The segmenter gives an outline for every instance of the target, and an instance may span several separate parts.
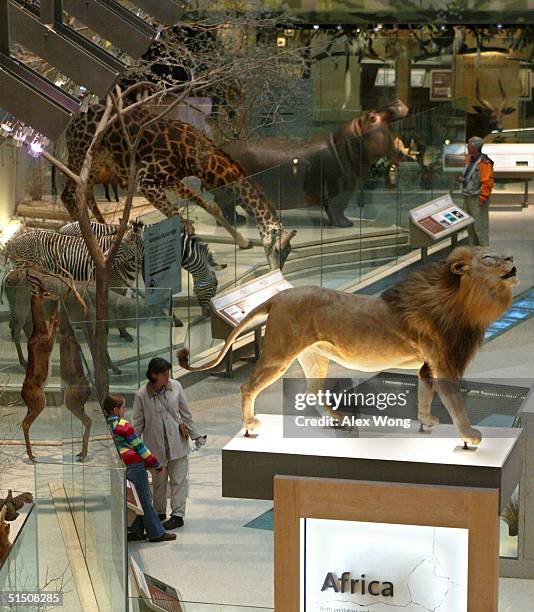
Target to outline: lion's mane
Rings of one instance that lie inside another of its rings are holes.
[[[419,339],[427,339],[436,347],[448,366],[451,374],[462,377],[469,362],[482,343],[487,326],[501,316],[511,303],[511,291],[500,284],[496,284],[489,271],[485,274],[472,274],[470,270],[461,275],[453,273],[450,267],[451,261],[450,256],[448,260],[426,266],[413,272],[383,292],[381,296],[407,325],[409,336]],[[463,256],[462,249],[457,249],[457,256]]]

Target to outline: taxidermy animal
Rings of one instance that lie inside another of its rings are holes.
[[[168,199],[165,191],[174,191],[179,197],[197,204],[213,216],[233,237],[240,248],[252,248],[252,243],[239,234],[224,216],[217,203],[204,200],[182,182],[185,177],[194,176],[200,178],[205,189],[225,188],[253,219],[258,229],[267,259],[272,269],[283,266],[291,249],[290,241],[297,232],[284,229],[274,206],[264,195],[254,182],[249,180],[241,166],[198,129],[180,120],[160,119],[144,131],[137,154],[138,169],[137,180],[139,191],[150,203],[167,217],[179,215],[179,206]],[[74,173],[79,172],[93,135],[104,111],[101,104],[90,106],[87,112],[76,114],[67,129],[68,166]],[[101,155],[111,160],[122,184],[127,184],[129,172],[129,155],[120,122],[116,121],[107,132],[100,146]],[[153,118],[147,109],[142,109],[125,115],[124,120],[127,128],[131,133]],[[87,201],[97,221],[105,222],[96,204],[93,193],[94,178],[100,164],[100,159],[95,159],[87,189]],[[73,220],[77,219],[74,183],[68,180],[60,198]],[[182,218],[182,227],[189,227],[188,220]]]
[[[320,134],[308,139],[287,139],[272,137],[265,138],[256,143],[236,141],[225,144],[222,148],[233,158],[239,161],[248,175],[254,175],[255,182],[259,184],[265,193],[283,209],[313,206],[324,206],[330,224],[339,227],[350,227],[354,223],[343,214],[353,193],[366,178],[370,167],[381,158],[396,155],[391,130],[391,123],[407,116],[409,109],[402,101],[398,100],[377,110],[368,111],[341,126],[337,131]],[[223,204],[225,193],[219,191],[214,197]]]
[[[10,526],[5,520],[7,509],[5,506],[0,511],[0,568],[7,557],[10,549],[9,532],[10,534]]]
[[[26,492],[13,497],[11,490],[8,490],[8,496],[4,499],[0,498],[0,510],[6,508],[5,519],[7,521],[14,521],[19,515],[18,511],[27,503],[33,503],[33,497],[30,492]]]
[[[50,355],[53,349],[58,322],[58,295],[47,290],[39,279],[26,272],[26,276],[32,287],[31,310],[33,327],[31,335],[28,340],[28,360],[25,379],[22,386],[21,395],[23,400],[27,407],[27,414],[21,424],[24,434],[27,454],[31,461],[36,462],[31,447],[29,436],[29,428],[45,407],[46,403],[44,388],[48,376]],[[56,302],[48,322],[45,316],[45,302],[50,300]]]
[[[109,187],[112,187],[115,199],[116,202],[120,202],[118,191],[118,186],[120,185],[120,181],[117,175],[113,170],[110,165],[106,163],[102,163],[94,180],[94,184],[102,184],[105,192],[105,196],[108,202],[112,202],[110,195]]]
[[[473,105],[473,109],[477,112],[466,114],[466,138],[468,139],[474,136],[484,137],[493,131],[502,131],[503,127],[502,122],[504,116],[515,112],[515,108],[506,106],[507,98],[501,79],[498,79],[499,87],[502,99],[501,103],[495,106],[485,99],[480,96],[480,84],[478,76],[476,82],[476,97],[481,105]]]
[[[64,385],[64,403],[66,407],[84,426],[81,451],[77,456],[81,462],[86,458],[88,451],[88,445],[92,421],[85,411],[85,404],[91,394],[91,389],[84,370],[81,353],[81,348],[76,338],[64,304],[60,313],[59,333],[60,353],[60,375]]]
[[[247,431],[256,429],[259,423],[254,414],[254,403],[257,395],[283,375],[296,358],[299,362],[308,381],[308,393],[318,392],[327,374],[330,359],[348,368],[371,372],[392,368],[419,369],[418,418],[422,426],[434,427],[439,420],[431,414],[431,402],[435,391],[439,394],[464,442],[476,445],[481,442],[481,434],[470,425],[459,384],[467,365],[482,343],[486,327],[495,320],[510,306],[512,298],[511,288],[518,282],[512,257],[499,254],[486,247],[459,247],[454,250],[444,262],[427,265],[413,272],[378,296],[355,295],[314,286],[288,289],[271,298],[253,310],[231,333],[219,355],[203,367],[190,367],[187,348],[178,353],[180,365],[192,371],[207,370],[219,364],[234,341],[254,321],[267,316],[263,350],[251,376],[241,387],[243,425]]]

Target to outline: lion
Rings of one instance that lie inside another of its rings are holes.
[[[453,250],[446,260],[439,263],[428,264],[411,273],[378,296],[356,295],[314,286],[286,289],[252,310],[231,333],[218,356],[202,367],[190,367],[188,349],[177,352],[180,365],[191,371],[207,370],[219,364],[234,341],[247,328],[267,315],[262,353],[250,377],[241,385],[243,425],[247,432],[258,428],[260,422],[254,415],[255,397],[284,374],[296,357],[308,381],[308,392],[316,393],[326,377],[330,359],[347,368],[370,372],[394,368],[419,370],[418,419],[422,427],[433,428],[439,421],[431,412],[431,402],[435,392],[439,394],[465,444],[479,445],[482,434],[471,426],[460,391],[459,379],[463,376],[467,365],[482,344],[487,326],[501,316],[512,303],[512,287],[518,282],[512,257],[496,253],[488,247],[462,247]]]

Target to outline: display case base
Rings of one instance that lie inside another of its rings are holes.
[[[243,429],[222,449],[222,493],[224,497],[255,499],[273,499],[273,480],[275,475],[305,476],[436,485],[463,486],[499,489],[501,512],[521,477],[523,438],[521,429],[481,427],[483,439],[477,450],[457,450],[458,442],[453,425],[438,425],[430,435],[411,432],[401,437],[369,437],[285,438],[283,434],[283,415],[260,415],[261,426],[256,437],[245,437]]]

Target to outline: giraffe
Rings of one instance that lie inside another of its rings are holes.
[[[160,119],[146,129],[137,152],[138,171],[137,180],[140,192],[150,203],[167,217],[180,214],[177,206],[166,197],[166,190],[174,191],[182,198],[193,202],[215,217],[231,234],[240,248],[249,248],[253,245],[236,231],[223,215],[217,203],[206,201],[181,181],[188,176],[197,176],[206,190],[228,187],[228,193],[241,205],[256,224],[271,269],[283,266],[291,249],[290,241],[297,232],[284,229],[274,207],[258,187],[248,178],[240,165],[215,145],[213,141],[193,126],[178,120]],[[73,172],[79,173],[88,147],[104,109],[103,104],[91,105],[86,113],[77,113],[67,128],[68,165]],[[129,162],[127,149],[120,123],[116,121],[105,135],[98,154],[112,160],[114,169],[123,183],[128,179]],[[140,108],[124,116],[126,126],[132,134],[135,129],[153,117],[147,109]],[[61,198],[71,217],[77,219],[74,188],[74,183],[68,179]],[[88,184],[88,204],[97,220],[105,222],[94,200],[93,187],[99,165],[97,156]],[[192,231],[186,219],[183,226]]]

